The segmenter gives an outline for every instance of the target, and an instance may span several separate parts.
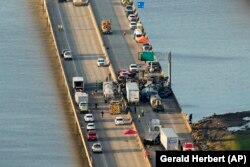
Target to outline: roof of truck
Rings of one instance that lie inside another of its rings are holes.
[[[83,77],[73,77],[73,81],[84,81]]]
[[[132,89],[138,89],[139,91],[138,84],[135,82],[127,82],[126,85],[127,88]]]
[[[75,95],[80,96],[88,96],[88,94],[84,92],[75,92]]]
[[[178,137],[174,130],[171,128],[161,128],[161,133],[162,131],[165,135],[166,134],[167,137]]]

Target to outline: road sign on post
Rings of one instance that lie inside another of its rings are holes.
[[[138,2],[137,3],[137,8],[144,8],[144,2],[140,1]]]
[[[139,52],[139,56],[138,59],[142,61],[154,61],[154,52],[152,51],[146,51],[142,52]]]
[[[96,80],[96,88],[102,88],[102,83],[104,83],[100,80]]]

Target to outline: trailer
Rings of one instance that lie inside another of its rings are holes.
[[[126,85],[126,96],[128,103],[132,103],[138,105],[139,105],[140,98],[139,95],[139,88],[137,83],[135,82],[127,82]]]
[[[160,133],[160,141],[163,146],[165,150],[179,150],[179,139],[177,135],[173,129],[171,128],[161,128]]]
[[[73,88],[75,91],[76,92],[83,92],[84,88],[84,81],[83,77],[73,77],[72,80],[72,84]]]
[[[114,86],[113,82],[103,82],[103,92],[105,100],[106,103],[108,100],[112,100],[114,97]]]

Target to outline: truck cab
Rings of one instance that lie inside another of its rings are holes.
[[[78,104],[80,112],[87,112],[88,110],[88,95],[87,93],[79,92],[75,92],[75,100],[76,104]]]
[[[121,107],[122,109],[121,102],[118,100],[111,100],[109,106],[109,110],[110,114],[120,114],[121,112]]]
[[[87,113],[88,109],[88,102],[86,101],[81,101],[79,104],[79,108],[81,112],[86,111]]]
[[[162,100],[158,94],[154,95],[151,95],[150,100],[150,104],[153,110],[153,111],[157,112],[161,111],[162,113],[164,111],[164,107],[162,103]]]
[[[103,34],[112,34],[112,29],[111,20],[109,19],[105,19],[101,21],[101,29]]]

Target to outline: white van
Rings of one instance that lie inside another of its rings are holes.
[[[138,37],[141,37],[143,34],[141,30],[142,29],[135,29],[134,32],[134,39]]]

